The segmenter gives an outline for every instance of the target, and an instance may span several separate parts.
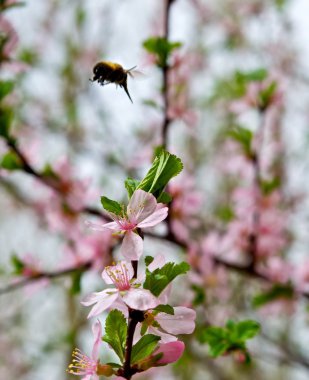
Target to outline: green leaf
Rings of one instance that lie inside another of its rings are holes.
[[[82,270],[78,270],[74,272],[73,272],[71,276],[72,280],[72,284],[71,286],[70,293],[73,295],[79,294],[81,290],[81,281],[83,272]]]
[[[146,334],[148,335],[144,335],[133,347],[132,350],[131,359],[131,363],[132,365],[140,361],[149,356],[153,353],[157,346],[158,342],[160,339],[160,337],[155,335],[150,334]]]
[[[14,274],[21,274],[25,266],[22,260],[15,254],[13,254],[10,258],[11,263],[14,268]]]
[[[191,289],[195,292],[195,296],[193,301],[193,305],[196,306],[200,305],[204,303],[206,299],[205,288],[201,286],[199,286],[195,284],[194,283],[191,287]]]
[[[101,196],[101,203],[103,207],[106,211],[110,212],[116,215],[123,215],[124,210],[124,206],[119,203],[104,196]]]
[[[158,199],[161,195],[165,187],[171,178],[177,175],[182,171],[183,167],[181,160],[176,156],[171,154],[165,150],[161,150],[159,154],[154,160],[152,165],[150,169],[144,178],[140,183],[137,188],[151,193]]]
[[[143,42],[143,45],[146,51],[156,56],[156,62],[157,66],[162,67],[166,67],[168,62],[169,57],[173,50],[174,50],[182,46],[182,42],[172,42],[163,37],[151,37]]]
[[[0,165],[3,169],[10,170],[17,170],[23,168],[23,164],[18,156],[14,152],[10,151],[9,151],[2,157]]]
[[[159,296],[169,283],[175,279],[179,275],[187,273],[190,268],[189,263],[184,262],[177,264],[170,262],[165,264],[162,268],[158,268],[152,272],[146,269],[146,278],[144,284],[144,288],[150,290],[153,295]]]
[[[237,99],[242,97],[246,94],[247,90],[247,85],[251,82],[260,82],[266,79],[268,75],[267,69],[260,68],[255,70],[246,72],[240,71],[236,71],[230,75],[226,78],[220,79],[217,80],[213,93],[210,100],[212,102],[221,99],[225,99],[230,100]]]
[[[151,256],[146,256],[145,259],[145,265],[148,266],[153,262],[154,258]]]
[[[257,295],[253,298],[252,302],[252,306],[256,308],[260,307],[270,302],[274,301],[278,299],[293,299],[294,295],[294,290],[291,284],[275,284],[267,291]]]
[[[5,137],[3,138],[9,139],[10,137],[10,129],[13,119],[13,112],[11,108],[7,108],[1,107],[0,110],[0,136]]]
[[[153,311],[159,312],[157,313],[162,312],[170,315],[174,315],[174,308],[171,306],[167,304],[160,304],[162,305],[158,305],[155,309],[154,307]]]
[[[253,135],[253,133],[249,130],[243,127],[239,126],[234,126],[232,129],[227,132],[227,135],[236,141],[239,142],[243,149],[245,154],[248,156],[251,156],[251,146]]]
[[[10,93],[11,93],[14,87],[14,82],[12,81],[0,81],[0,100],[1,100]]]
[[[139,184],[139,181],[129,177],[125,180],[125,188],[126,188],[128,193],[129,199],[131,198],[134,192]]]
[[[261,189],[264,195],[268,195],[280,187],[281,183],[281,181],[280,177],[276,177],[271,180],[267,181],[265,180],[261,181]]]
[[[168,204],[169,203],[172,201],[172,196],[168,193],[163,191],[159,197],[158,197],[157,201],[160,203]]]
[[[260,330],[260,324],[257,322],[253,320],[245,320],[240,322],[235,325],[235,330],[234,330],[237,337],[237,340],[245,342],[247,340],[252,338],[257,335]]]
[[[209,346],[209,352],[211,356],[216,357],[223,354],[228,352],[239,351],[239,350],[243,352],[248,360],[250,360],[250,356],[248,352],[245,344],[247,340],[252,338],[258,333],[260,329],[260,325],[255,321],[251,320],[247,320],[239,322],[229,320],[224,327],[213,326],[207,327],[203,329],[198,332],[197,337],[200,343],[207,343]]]
[[[126,319],[122,313],[118,310],[112,310],[108,315],[106,319],[105,326],[105,334],[103,338],[103,341],[107,342],[112,348],[118,356],[123,364],[124,359],[126,338],[127,336],[127,326]]]

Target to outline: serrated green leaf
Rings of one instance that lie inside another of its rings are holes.
[[[0,100],[1,100],[10,93],[11,93],[14,87],[14,82],[12,81],[0,81]]]
[[[170,315],[174,315],[174,308],[171,306],[167,304],[161,304],[159,305],[155,308],[152,310],[158,312],[162,312]]]
[[[275,284],[267,291],[257,295],[253,298],[252,303],[252,307],[256,308],[260,307],[270,302],[274,301],[278,299],[293,299],[294,295],[294,290],[291,284]]]
[[[190,268],[189,263],[184,262],[177,264],[170,262],[161,267],[151,272],[146,268],[146,278],[144,284],[144,288],[150,290],[154,296],[159,296],[169,283],[175,279],[179,275],[187,273]]]
[[[122,364],[124,360],[126,338],[127,336],[127,323],[125,318],[121,311],[117,310],[112,310],[108,315],[106,319],[105,326],[105,334],[103,338],[103,341],[107,342],[112,348],[121,360]]]
[[[181,161],[177,156],[173,155],[163,149],[160,154],[156,157],[150,169],[144,178],[140,183],[137,188],[152,193],[156,198],[160,197],[163,191],[169,180],[179,174],[183,170],[183,165]]]
[[[149,356],[153,353],[157,346],[158,342],[160,339],[160,337],[150,334],[146,334],[148,335],[145,335],[134,345],[132,349],[131,360],[131,364],[133,365],[139,361],[140,361]]]
[[[116,215],[122,215],[124,210],[124,206],[119,203],[104,196],[101,196],[101,203],[103,207],[106,211],[110,212]]]
[[[8,151],[2,158],[1,161],[0,166],[4,169],[12,171],[13,170],[17,170],[23,168],[23,164],[20,159],[16,154],[16,153],[12,151]]]
[[[134,192],[139,184],[139,181],[129,177],[125,180],[125,187],[128,193],[129,200],[131,198]]]

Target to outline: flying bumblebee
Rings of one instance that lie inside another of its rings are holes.
[[[110,83],[114,83],[119,86],[123,88],[132,103],[133,103],[127,87],[127,79],[128,75],[133,78],[132,70],[134,70],[136,66],[126,70],[120,64],[108,61],[100,61],[94,66],[93,71],[94,75],[92,80],[89,80],[93,82],[97,81],[102,86]]]

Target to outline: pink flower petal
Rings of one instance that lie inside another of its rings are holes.
[[[131,231],[127,231],[123,240],[120,251],[123,256],[127,259],[132,261],[133,260],[139,260],[143,253],[143,241],[141,237],[137,234]]]
[[[159,313],[155,318],[162,328],[164,330],[169,333],[174,335],[183,334],[190,334],[194,331],[195,325],[196,312],[192,309],[184,307],[174,307],[174,315],[163,313]]]
[[[164,365],[175,362],[176,361],[182,356],[185,346],[183,342],[179,341],[174,341],[176,342],[171,342],[164,344],[160,345],[158,349],[154,352],[154,354],[163,353],[163,357],[156,362],[156,365]]]
[[[146,310],[155,308],[159,303],[159,301],[149,290],[145,289],[135,289],[133,288],[128,291],[123,297],[124,302],[130,307],[134,309],[141,310]]]
[[[130,221],[137,224],[141,222],[149,216],[156,210],[157,204],[156,198],[150,193],[146,192],[142,190],[136,190],[132,196],[128,205],[127,209],[127,213]]]
[[[166,207],[158,209],[145,219],[142,222],[138,223],[138,227],[141,228],[145,228],[152,227],[156,225],[166,218],[168,214],[168,209],[169,208]]]
[[[155,270],[164,266],[166,262],[165,256],[163,255],[159,254],[155,256],[153,261],[148,266],[149,271],[153,272]]]
[[[106,289],[101,292],[88,295],[85,300],[81,302],[83,305],[88,306],[93,304],[96,303],[96,304],[91,310],[88,316],[88,318],[99,315],[101,313],[108,308],[115,302],[119,295],[118,291],[111,289]]]
[[[96,361],[98,360],[99,354],[99,350],[102,340],[101,341],[102,335],[102,328],[101,324],[99,320],[98,320],[93,324],[92,329],[94,337],[94,345],[92,351],[92,359]]]

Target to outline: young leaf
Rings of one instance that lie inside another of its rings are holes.
[[[22,260],[15,254],[13,254],[10,259],[11,261],[11,263],[14,268],[14,274],[21,274],[25,266]]]
[[[12,109],[8,108],[5,108],[1,107],[0,110],[0,136],[4,137],[6,139],[10,139],[10,128],[12,123],[13,117],[13,113]]]
[[[146,268],[146,279],[144,283],[144,288],[150,290],[154,296],[159,296],[169,283],[175,279],[178,275],[185,274],[190,268],[189,263],[184,262],[177,264],[170,262],[161,267],[151,272]]]
[[[151,193],[157,198],[159,198],[170,179],[179,174],[183,170],[183,165],[180,159],[176,156],[171,154],[165,150],[161,150],[161,153],[157,156],[153,162],[152,166],[144,178],[139,184],[137,188]]]
[[[1,100],[6,96],[13,90],[14,86],[14,82],[12,81],[0,81],[0,100]]]
[[[246,357],[246,360],[249,361],[250,357],[246,347],[246,341],[252,338],[259,332],[260,326],[258,323],[252,320],[247,320],[239,322],[238,323],[231,320],[229,320],[224,327],[220,327],[214,326],[208,327],[200,331],[198,335],[198,340],[202,343],[208,343],[209,347],[209,352],[211,356],[216,357],[223,354],[227,352],[234,352],[239,351],[243,352]]]
[[[139,181],[129,177],[125,180],[125,187],[127,190],[129,198],[131,198],[131,197],[136,189],[139,183]]]
[[[134,364],[139,361],[142,360],[152,354],[155,349],[156,349],[158,342],[160,339],[160,337],[150,334],[146,334],[148,335],[145,335],[134,345],[132,349],[131,360],[131,364]]]
[[[260,330],[260,324],[257,322],[253,320],[246,320],[240,322],[236,324],[235,329],[235,333],[237,337],[237,340],[245,342],[247,340],[252,338],[256,335],[257,335]]]
[[[126,336],[127,338],[127,325],[126,320],[123,314],[118,310],[112,310],[108,315],[106,319],[105,326],[105,334],[103,338],[103,341],[107,342],[112,348],[118,356],[122,363],[124,359]]]
[[[3,156],[0,165],[1,167],[7,170],[15,170],[20,169],[24,166],[23,165],[20,159],[14,152],[10,151]]]
[[[123,209],[124,209],[122,205],[116,201],[110,199],[104,196],[102,196],[101,199],[101,203],[103,207],[106,211],[110,212],[116,215],[122,215],[123,213]]]
[[[182,42],[172,42],[163,37],[151,37],[143,42],[143,45],[146,50],[150,53],[154,54],[156,57],[156,62],[157,66],[161,67],[165,67],[167,65],[169,57],[172,51],[182,46]]]
[[[145,265],[148,266],[153,262],[154,258],[155,257],[150,256],[146,256],[145,259]]]
[[[243,127],[239,126],[234,126],[232,129],[227,132],[227,135],[236,141],[240,143],[240,144],[243,148],[244,152],[248,157],[251,156],[251,146],[253,135],[251,131]]]
[[[294,296],[294,291],[293,287],[289,284],[275,284],[267,291],[262,293],[255,296],[252,301],[252,306],[256,308],[260,307],[270,302],[274,301],[278,299],[292,299]]]

